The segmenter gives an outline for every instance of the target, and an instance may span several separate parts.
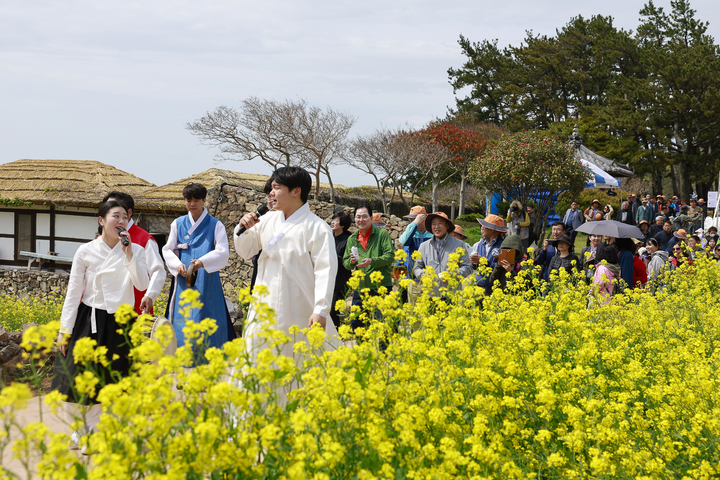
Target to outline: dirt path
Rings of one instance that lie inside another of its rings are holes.
[[[69,434],[70,432],[69,426],[65,424],[60,417],[53,415],[50,409],[44,403],[44,396],[32,398],[25,409],[16,412],[16,419],[22,428],[32,422],[37,422],[41,421],[40,408],[42,408],[42,420],[53,432]],[[14,442],[11,442],[2,453],[2,466],[7,470],[18,476],[18,478],[30,480],[36,478],[34,468],[40,458],[39,454],[30,459],[30,465],[31,473],[29,477],[24,465],[18,460],[14,458],[11,448]],[[17,439],[19,434],[14,428],[11,432],[11,439]],[[39,406],[39,402],[42,402],[42,407]]]

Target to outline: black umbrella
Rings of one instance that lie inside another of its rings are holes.
[[[594,221],[585,223],[575,230],[590,235],[599,235],[608,236],[616,238],[643,238],[644,235],[640,229],[636,226],[613,220],[604,220],[600,221]]]

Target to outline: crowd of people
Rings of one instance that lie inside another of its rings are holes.
[[[427,294],[446,295],[452,290],[446,274],[453,254],[458,253],[456,275],[472,278],[472,282],[490,294],[493,288],[506,288],[507,282],[524,268],[539,266],[541,278],[549,283],[558,271],[577,272],[579,277],[597,285],[597,302],[607,303],[617,288],[659,288],[658,280],[666,269],[675,268],[704,254],[720,259],[717,229],[713,227],[704,232],[701,226],[707,212],[702,199],[691,199],[689,206],[677,198],[629,195],[616,215],[610,204],[603,207],[597,199],[583,212],[575,201],[559,221],[552,224],[550,237],[529,256],[529,247],[536,243],[534,206],[511,202],[506,218],[491,214],[479,219],[482,238],[471,247],[462,228],[441,212],[427,213],[423,206],[414,206],[405,218],[411,221],[398,239],[407,252],[405,265],[408,277],[419,281],[432,269],[440,279]],[[110,361],[94,366],[107,384],[129,373],[129,346],[115,317],[121,304],[132,304],[138,314],[151,313],[169,271],[172,279],[166,315],[173,323],[178,347],[186,344],[186,322],[213,318],[218,328],[192,344],[193,366],[201,363],[208,348],[219,347],[236,337],[227,308],[219,273],[229,262],[229,236],[223,224],[209,214],[205,206],[207,189],[194,182],[182,190],[188,214],[173,221],[167,242],[160,251],[154,237],[133,222],[134,201],[128,193],[109,192],[98,211],[98,238],[80,247],[73,260],[57,343],[61,355],[56,355],[53,388],[68,396],[67,410],[74,416],[79,405],[87,405],[85,431],[93,430],[101,414],[93,396],[77,394],[74,380],[81,372],[73,357],[76,344],[87,337],[106,349]],[[264,286],[267,293],[262,300],[274,310],[277,322],[274,327],[289,334],[292,328],[321,326],[328,334],[328,347],[337,347],[341,316],[335,305],[352,294],[352,304],[362,307],[366,300],[392,288],[392,270],[395,260],[394,244],[379,215],[368,204],[355,207],[354,218],[343,212],[335,213],[329,225],[310,211],[307,201],[312,182],[309,173],[299,167],[283,167],[275,171],[265,186],[268,214],[248,213],[242,217],[231,235],[237,255],[254,264],[251,285]],[[621,222],[638,226],[642,234],[635,239],[590,235],[586,247],[575,253],[575,240],[581,224],[614,218]],[[247,314],[244,336],[251,355],[265,347],[254,307]],[[191,288],[199,293],[199,304],[183,307],[183,293]],[[354,333],[366,326],[367,317],[355,315],[349,324]],[[347,284],[355,269],[365,274],[351,293]],[[293,357],[293,343],[283,346],[283,354]],[[72,435],[75,442],[84,431]],[[357,229],[351,234],[353,220]]]

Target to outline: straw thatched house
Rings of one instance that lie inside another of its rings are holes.
[[[238,187],[261,192],[269,176],[242,173],[212,168],[199,173],[165,185],[149,188],[134,198],[137,211],[141,211],[144,219],[147,223],[149,231],[153,232],[160,245],[164,244],[172,222],[176,218],[187,213],[182,191],[190,183],[200,183],[208,189],[208,195],[205,206],[211,215],[217,216],[219,203],[230,187]]]
[[[79,245],[93,239],[97,230],[97,208],[105,194],[113,190],[124,191],[134,196],[155,185],[138,177],[97,161],[59,160],[32,160],[24,159],[0,165],[0,265],[27,265],[27,260],[19,256],[20,251],[40,253],[57,252],[60,256],[72,257]]]

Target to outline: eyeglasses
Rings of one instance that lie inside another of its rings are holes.
[[[367,215],[356,215],[355,218],[357,220],[365,220],[371,218]]]

